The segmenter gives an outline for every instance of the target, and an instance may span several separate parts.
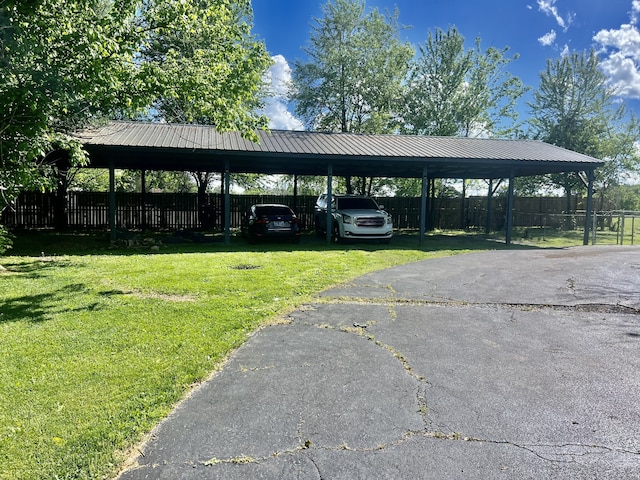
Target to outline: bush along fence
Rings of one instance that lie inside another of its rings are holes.
[[[116,197],[116,226],[121,229],[137,231],[152,230],[161,231],[192,230],[221,231],[224,223],[224,196],[219,194],[207,194],[204,205],[199,208],[197,193],[129,193],[117,192]],[[0,223],[11,229],[53,229],[62,227],[74,230],[90,230],[109,229],[109,194],[105,192],[68,192],[66,199],[66,206],[62,214],[55,207],[54,194],[35,192],[23,192],[15,203],[3,213]],[[429,199],[427,229],[449,230],[503,231],[506,221],[506,197],[497,196],[492,199],[491,216],[487,217],[487,197],[439,197]],[[566,213],[567,201],[565,197],[515,197],[514,202],[513,227],[529,228],[541,232],[556,230],[582,230],[584,223],[584,198],[573,197],[571,203],[573,213]],[[230,228],[239,228],[244,214],[253,203],[282,203],[290,206],[297,212],[304,229],[311,230],[314,224],[314,208],[316,196],[266,195],[230,195]],[[634,233],[640,226],[640,212],[597,212],[594,216],[594,232],[616,233],[619,243],[631,244],[640,238]],[[398,229],[419,229],[421,202],[420,197],[382,197],[376,199],[393,217],[394,226]],[[55,218],[63,214],[64,219]]]

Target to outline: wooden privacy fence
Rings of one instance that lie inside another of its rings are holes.
[[[120,228],[132,230],[176,230],[201,228],[198,207],[197,194],[185,193],[127,193],[117,192],[116,197],[116,225]],[[427,226],[439,229],[485,229],[487,220],[487,197],[447,198],[430,199]],[[54,195],[49,193],[26,192],[21,194],[15,204],[3,213],[0,223],[12,229],[38,229],[55,227]],[[68,192],[66,199],[66,225],[72,229],[107,229],[109,224],[109,194],[105,192]],[[254,203],[282,203],[291,206],[297,213],[305,229],[313,229],[315,196],[267,195],[230,195],[230,228],[239,228],[243,214]],[[514,202],[514,226],[531,226],[540,225],[541,219],[548,214],[561,214],[566,207],[566,199],[557,197],[515,197]],[[393,217],[394,227],[402,229],[419,229],[421,198],[385,197],[376,199]],[[223,224],[224,196],[217,194],[207,194],[207,206],[202,213],[209,230],[220,230]],[[505,223],[506,198],[494,197],[492,201],[492,215],[491,230],[501,230]],[[584,208],[582,199],[573,198],[572,207],[577,210]]]

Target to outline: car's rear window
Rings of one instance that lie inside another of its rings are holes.
[[[284,216],[291,215],[291,211],[288,207],[269,206],[264,207],[260,207],[256,208],[256,214],[261,215],[277,215]]]

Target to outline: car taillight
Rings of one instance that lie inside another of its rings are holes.
[[[256,220],[256,223],[262,224],[266,224],[269,223],[269,218],[266,216],[262,216]]]

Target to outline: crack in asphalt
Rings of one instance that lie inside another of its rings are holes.
[[[402,365],[405,371],[420,383],[416,393],[416,401],[424,429],[419,431],[408,431],[400,438],[387,444],[380,444],[375,447],[365,448],[352,448],[345,444],[335,447],[311,447],[310,442],[287,453],[293,454],[305,450],[313,451],[313,449],[329,451],[347,450],[364,453],[380,450],[403,444],[411,438],[420,436],[440,440],[474,442],[509,446],[526,451],[545,461],[557,463],[576,463],[576,457],[585,457],[591,455],[601,455],[609,453],[619,453],[633,455],[640,455],[640,451],[624,449],[592,444],[565,443],[553,444],[520,444],[514,441],[483,439],[464,435],[458,432],[433,431],[428,429],[430,423],[426,387],[429,383],[424,377],[414,372],[406,357],[394,347],[379,340],[364,329],[375,324],[375,322],[365,325],[354,324],[354,327],[311,323],[314,327],[335,330],[360,336],[391,353]],[[350,298],[342,297],[338,299],[326,299],[319,303],[364,304],[387,305],[391,322],[397,318],[395,306],[402,305],[420,305],[478,307],[483,308],[499,308],[513,310],[540,310],[547,309],[559,311],[571,311],[605,313],[639,314],[640,310],[622,305],[594,304],[568,305],[538,304],[489,303],[478,304],[469,302],[400,300],[396,299],[373,300],[364,298]],[[316,467],[321,475],[318,465],[313,462]]]
[[[375,320],[365,325],[333,325],[313,323],[303,323],[311,327],[332,330],[359,336],[390,353],[402,366],[404,371],[419,383],[416,392],[417,413],[421,419],[424,429],[407,431],[397,439],[370,447],[354,448],[345,443],[333,446],[315,446],[310,439],[305,439],[302,431],[305,421],[302,412],[296,428],[298,443],[295,447],[281,451],[275,451],[266,456],[253,457],[242,454],[226,458],[212,458],[202,461],[177,463],[186,467],[195,468],[202,467],[209,468],[221,464],[256,464],[272,461],[280,457],[302,455],[312,464],[320,480],[324,479],[320,465],[314,459],[312,453],[318,451],[369,453],[403,445],[412,438],[428,438],[443,441],[474,442],[512,447],[525,451],[544,461],[555,463],[578,463],[579,459],[594,455],[619,454],[640,456],[640,451],[602,445],[573,443],[523,444],[508,440],[495,440],[464,435],[460,432],[432,429],[434,425],[429,417],[429,407],[426,387],[430,385],[426,378],[416,373],[405,356],[394,347],[377,339],[367,328],[376,324]],[[635,315],[640,314],[639,309],[623,305],[594,304],[566,305],[498,303],[476,303],[460,301],[428,301],[405,299],[384,299],[380,300],[355,297],[342,297],[330,299],[321,299],[316,303],[333,304],[367,304],[387,306],[389,319],[392,323],[397,317],[395,307],[406,305],[445,307],[458,307],[495,308],[520,311],[543,310],[630,314]],[[152,469],[162,465],[149,464],[135,468]]]
[[[226,458],[211,458],[206,461],[182,463],[182,465],[193,468],[203,467],[208,468],[220,464],[256,464],[272,461],[280,457],[302,455],[314,466],[320,480],[324,479],[321,467],[314,459],[312,453],[316,451],[370,453],[400,446],[413,438],[429,438],[443,441],[474,442],[517,448],[527,452],[545,461],[555,463],[578,463],[578,459],[593,455],[604,455],[612,453],[640,456],[640,451],[611,447],[602,445],[574,443],[522,444],[507,440],[497,440],[468,436],[459,432],[430,429],[429,409],[426,388],[430,383],[423,377],[415,373],[406,358],[393,347],[378,340],[362,327],[334,326],[312,323],[310,326],[338,331],[348,334],[355,334],[384,349],[403,365],[403,370],[418,382],[416,394],[417,413],[421,418],[424,428],[420,430],[409,430],[395,440],[369,447],[354,448],[345,443],[332,446],[317,446],[303,436],[302,429],[305,422],[304,415],[301,414],[296,430],[299,445],[282,451],[275,451],[266,456],[253,457],[242,454]],[[146,465],[138,468],[153,468],[159,465]]]
[[[444,441],[467,442],[475,442],[517,448],[530,453],[542,460],[554,463],[564,464],[579,463],[577,458],[582,458],[592,455],[604,455],[613,453],[640,456],[640,451],[630,450],[599,445],[574,443],[544,444],[521,444],[506,440],[495,440],[466,436],[458,432],[452,432],[430,431],[425,429],[421,431],[408,431],[401,437],[394,441],[384,444],[379,444],[374,447],[364,448],[353,448],[345,443],[334,447],[323,446],[315,447],[309,442],[287,450],[274,452],[266,456],[256,458],[242,455],[220,459],[215,457],[199,462],[177,462],[173,464],[195,469],[201,467],[208,468],[223,464],[241,465],[246,464],[258,464],[271,461],[284,456],[292,456],[301,455],[313,465],[318,475],[318,480],[323,480],[322,469],[312,456],[313,450],[334,452],[345,451],[357,453],[369,453],[399,446],[414,438],[420,437]],[[169,463],[140,465],[131,470],[152,470],[159,467],[168,465]],[[540,449],[547,449],[552,451],[541,452]]]
[[[354,448],[345,443],[334,446],[313,446],[310,442],[287,450],[274,452],[267,456],[256,458],[243,456],[239,456],[223,459],[213,458],[199,463],[203,466],[208,467],[220,464],[230,464],[259,463],[266,462],[286,455],[293,456],[302,454],[313,464],[317,471],[320,479],[323,478],[321,469],[310,454],[314,451],[328,451],[332,452],[345,451],[357,453],[370,453],[400,446],[411,439],[420,437],[444,441],[473,442],[498,445],[517,448],[526,451],[543,460],[554,463],[577,463],[577,458],[593,455],[604,455],[612,453],[640,456],[640,451],[617,448],[602,445],[573,443],[545,444],[521,444],[507,440],[495,440],[466,436],[458,432],[431,431],[426,429],[418,431],[408,431],[396,440],[371,447]],[[183,465],[195,467],[195,463],[186,463]],[[552,451],[539,451],[544,449]]]
[[[619,314],[640,315],[640,308],[621,304],[613,304],[589,303],[571,305],[526,303],[508,303],[498,302],[494,303],[486,302],[479,303],[463,301],[447,300],[425,300],[388,298],[384,299],[373,299],[364,297],[341,297],[330,299],[322,299],[317,303],[334,304],[349,304],[360,305],[364,304],[388,306],[390,309],[396,306],[421,306],[454,307],[495,308],[502,309],[526,311],[539,311],[544,310],[578,312]]]

